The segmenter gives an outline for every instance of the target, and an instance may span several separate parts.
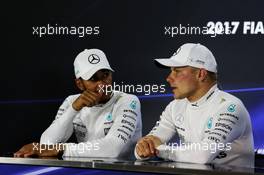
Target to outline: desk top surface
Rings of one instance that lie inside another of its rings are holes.
[[[218,174],[222,173],[229,174],[247,174],[251,173],[260,174],[264,174],[264,168],[258,167],[253,168],[237,167],[221,165],[207,165],[197,164],[185,163],[166,161],[155,160],[149,161],[141,161],[129,160],[113,159],[91,158],[76,158],[64,157],[63,160],[47,158],[20,158],[0,157],[0,164],[12,164],[35,165],[67,167],[81,168],[98,169],[110,170],[127,171],[137,172],[154,173],[179,174]]]

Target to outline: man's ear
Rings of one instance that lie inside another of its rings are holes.
[[[198,79],[203,82],[206,80],[208,72],[206,72],[208,71],[204,69],[200,69],[198,76]]]
[[[86,90],[85,89],[85,88],[81,79],[75,79],[75,83],[78,88],[82,91]]]

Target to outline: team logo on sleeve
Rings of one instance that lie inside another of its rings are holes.
[[[108,116],[107,114],[105,118],[106,122],[105,120],[104,125],[111,125],[113,122],[113,118],[111,113],[108,114]]]
[[[107,122],[108,121],[112,121],[112,114],[108,114],[106,117]]]
[[[136,108],[137,101],[133,100],[130,104],[131,109],[135,110]]]
[[[235,112],[235,109],[236,105],[234,104],[232,104],[226,109],[230,112]]]
[[[210,129],[212,128],[212,125],[213,121],[212,123],[213,118],[212,117],[208,119],[207,124],[207,128]]]

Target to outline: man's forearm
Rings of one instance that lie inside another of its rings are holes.
[[[62,116],[54,121],[53,122],[44,132],[41,137],[40,142],[42,144],[53,144],[61,142],[65,142],[71,135],[73,131],[73,120],[76,115],[79,112],[75,111],[71,106],[67,108],[67,109]]]

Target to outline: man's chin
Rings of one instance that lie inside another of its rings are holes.
[[[184,99],[185,97],[180,96],[174,93],[173,96],[174,94],[174,99],[181,100],[179,99]]]
[[[108,101],[110,98],[112,93],[108,92],[110,93],[103,93],[100,100],[102,102]]]

